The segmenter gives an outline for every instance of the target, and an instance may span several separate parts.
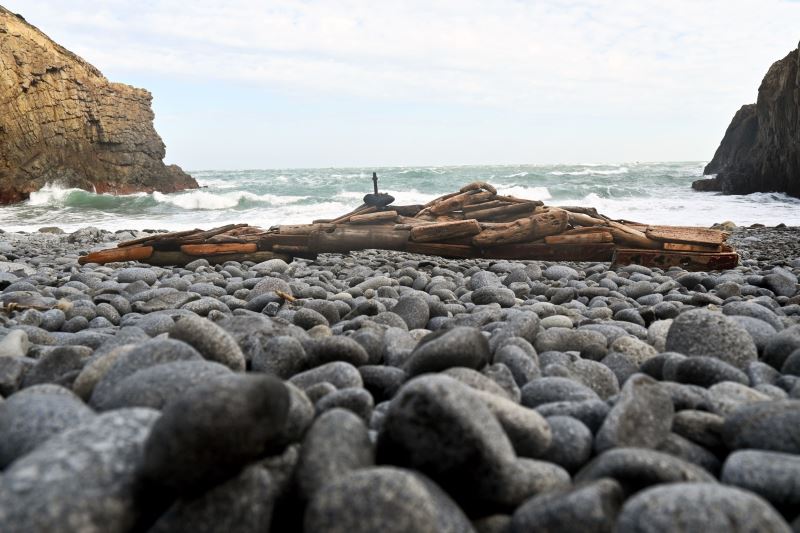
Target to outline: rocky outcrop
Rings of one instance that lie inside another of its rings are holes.
[[[173,192],[198,186],[195,180],[176,165],[164,165],[165,145],[153,127],[152,96],[148,91],[109,81],[93,66],[56,43],[23,19],[0,6],[0,204],[22,201],[49,182],[104,193],[124,194],[142,191]]]
[[[756,104],[745,105],[737,112],[712,160],[705,168],[704,174],[716,174],[716,178],[694,181],[693,189],[720,191],[727,194],[779,191],[800,198],[800,47],[789,53],[786,57],[774,63],[761,83]]]

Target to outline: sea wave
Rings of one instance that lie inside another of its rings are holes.
[[[168,204],[187,210],[214,210],[238,208],[250,208],[263,204],[269,206],[284,206],[296,203],[309,198],[305,196],[282,195],[266,194],[257,194],[245,191],[234,191],[226,193],[216,193],[200,190],[169,195],[157,192],[152,193],[153,197],[157,202]]]
[[[545,201],[553,198],[547,187],[529,187],[518,185],[505,186],[498,187],[498,193],[502,195],[514,196],[525,199]]]
[[[581,170],[571,171],[559,171],[557,170],[548,172],[547,175],[560,176],[578,176],[601,175],[606,176],[626,174],[630,172],[628,167],[618,167],[620,168],[605,170],[598,170],[594,168],[586,168]]]

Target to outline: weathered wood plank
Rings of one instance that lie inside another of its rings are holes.
[[[392,209],[391,211],[381,211],[360,215],[354,215],[350,217],[349,222],[351,224],[368,224],[393,223],[398,219],[398,213]]]
[[[610,231],[591,231],[593,232],[577,233],[570,234],[566,233],[544,237],[544,239],[547,244],[555,245],[562,244],[599,243],[609,243],[613,242],[613,236]]]
[[[669,242],[664,242],[663,245],[664,250],[687,252],[723,252],[722,245],[708,245],[688,244]]]
[[[114,248],[93,252],[79,258],[77,263],[82,264],[93,263],[104,264],[112,262],[137,261],[143,261],[149,258],[153,254],[154,250],[152,246],[127,246],[122,248]]]
[[[433,255],[444,257],[457,258],[477,258],[481,257],[481,252],[472,246],[467,245],[432,243],[421,243],[411,241],[406,246],[405,251],[418,254]]]
[[[658,241],[648,238],[646,234],[629,226],[614,221],[608,220],[606,225],[613,236],[615,243],[629,247],[653,249],[662,249],[662,243]]]
[[[481,228],[477,221],[473,219],[467,220],[426,225],[417,226],[412,228],[410,234],[412,240],[416,242],[430,242],[461,237],[476,235],[481,232]]]
[[[547,211],[514,221],[498,227],[484,229],[473,238],[473,244],[481,248],[529,241],[560,233],[566,229],[568,221],[567,211],[552,209]]]
[[[310,234],[308,245],[310,251],[318,253],[327,252],[348,252],[354,250],[373,249],[403,250],[410,237],[410,230],[396,230],[391,226],[384,227],[380,226],[373,227],[365,226],[338,226],[331,231],[317,231]]]
[[[246,243],[242,244],[236,243],[221,243],[219,244],[187,244],[181,246],[180,251],[185,254],[195,256],[201,256],[225,254],[243,254],[252,253],[258,251],[257,243]]]
[[[726,234],[721,231],[712,229],[697,227],[663,226],[648,226],[646,232],[647,237],[660,241],[677,242],[691,244],[699,244],[720,245],[725,242]]]
[[[533,212],[540,205],[532,201],[527,203],[516,203],[475,211],[470,211],[468,216],[475,219],[484,221],[513,215],[518,216],[524,216]]]
[[[222,264],[229,261],[234,261],[238,262],[251,261],[256,263],[272,259],[282,259],[289,262],[292,258],[286,254],[277,253],[269,251],[258,251],[258,252],[243,254],[221,254],[204,257],[211,265]],[[157,266],[183,266],[199,258],[179,251],[156,251],[145,261],[149,264]]]

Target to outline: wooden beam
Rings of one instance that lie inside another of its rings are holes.
[[[722,245],[725,242],[726,234],[722,231],[705,228],[697,227],[663,226],[648,226],[646,232],[647,237],[655,240],[693,244]]]
[[[473,244],[481,248],[531,241],[563,232],[567,226],[568,220],[567,211],[552,209],[547,211],[529,216],[497,227],[484,229],[473,238]]]
[[[349,224],[367,224],[394,223],[398,217],[398,213],[393,210],[389,211],[380,211],[372,213],[356,215],[351,216],[349,220]]]
[[[566,233],[544,237],[545,242],[550,245],[567,244],[596,243],[609,243],[613,242],[613,237],[610,231],[592,231],[594,232],[576,233],[570,234]]]
[[[332,252],[344,253],[354,250],[374,249],[403,250],[410,237],[410,230],[396,230],[391,226],[338,226],[331,231],[317,231],[310,234],[308,245],[310,251],[315,253]]]
[[[723,270],[735,268],[738,263],[738,255],[733,252],[710,253],[669,251],[665,250],[650,250],[618,248],[615,252],[612,266],[635,264],[650,267],[656,267],[664,269],[675,266],[694,271]]]
[[[476,235],[481,232],[481,228],[477,221],[473,219],[459,221],[417,226],[412,228],[410,233],[411,239],[416,242],[430,242],[461,237]]]
[[[153,254],[154,250],[152,246],[128,246],[121,248],[114,248],[92,252],[78,259],[79,264],[95,263],[102,264],[113,262],[136,261],[143,261],[149,258]]]
[[[221,244],[192,244],[182,245],[180,249],[182,253],[193,256],[202,256],[226,254],[242,254],[253,253],[258,250],[256,243],[246,243],[242,244],[234,243],[223,243]]]

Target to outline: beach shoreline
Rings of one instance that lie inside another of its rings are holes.
[[[320,255],[314,260],[234,262],[211,266],[202,257],[183,267],[156,267],[138,263],[78,264],[78,256],[147,234],[139,231],[110,232],[89,227],[70,233],[0,233],[0,433],[10,437],[0,442],[0,524],[21,531],[76,518],[108,524],[146,523],[159,531],[184,530],[198,518],[236,530],[257,522],[260,530],[311,531],[323,523],[360,523],[362,502],[375,520],[396,521],[397,486],[402,486],[403,516],[415,530],[447,522],[458,531],[505,531],[557,525],[563,516],[608,525],[672,519],[672,508],[703,519],[715,512],[757,516],[757,529],[785,530],[797,524],[800,426],[800,227],[734,228],[728,241],[741,253],[740,266],[724,272],[692,272],[592,263],[453,259],[382,250]],[[30,476],[31,469],[64,477]],[[638,512],[653,497],[650,515]],[[759,483],[761,473],[770,472],[768,484]],[[628,492],[631,480],[644,490]]]

